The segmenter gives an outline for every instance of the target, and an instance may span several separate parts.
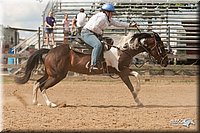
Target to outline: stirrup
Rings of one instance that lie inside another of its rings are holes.
[[[94,70],[99,70],[99,68],[95,66],[91,65],[89,68],[89,72],[92,72]]]

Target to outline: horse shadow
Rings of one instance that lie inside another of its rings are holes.
[[[83,108],[81,107],[88,108],[125,108],[130,109],[134,108],[132,109],[136,108],[134,109],[139,108],[188,108],[199,107],[199,105],[145,105],[141,107],[136,105],[129,105],[131,106],[127,105],[129,106],[121,105],[123,106],[119,105],[87,105],[83,104],[79,105],[71,105],[63,103],[62,104],[58,104],[58,107],[66,108],[70,107],[69,108],[73,107],[71,108],[75,107],[73,108]]]

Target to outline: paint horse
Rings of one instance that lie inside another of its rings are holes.
[[[63,44],[51,49],[40,49],[36,51],[29,58],[25,67],[25,71],[23,76],[15,76],[15,82],[21,84],[25,84],[30,78],[33,69],[37,67],[40,62],[44,63],[45,69],[44,75],[35,82],[33,88],[33,105],[39,105],[37,98],[37,93],[40,88],[40,90],[42,95],[45,101],[47,106],[52,107],[56,107],[57,105],[49,100],[48,95],[47,97],[46,90],[51,87],[52,87],[64,79],[69,71],[90,75],[103,74],[103,72],[101,69],[90,72],[89,71],[87,66],[91,59],[90,55],[86,55],[75,51],[70,48],[69,45]],[[104,51],[104,55],[105,61],[107,65],[107,73],[112,74],[117,74],[126,85],[130,91],[138,107],[139,106],[143,106],[142,102],[141,102],[137,96],[140,89],[140,81],[139,74],[129,68],[133,57],[138,54],[142,52],[146,52],[150,54],[161,66],[166,67],[168,64],[168,59],[167,52],[162,41],[160,37],[157,33],[137,33],[130,37],[124,45],[120,45],[120,47],[114,46],[116,47],[111,47],[108,51]],[[137,79],[137,83],[135,89],[133,86],[128,76],[133,76]]]

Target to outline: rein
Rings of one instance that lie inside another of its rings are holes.
[[[109,46],[117,49],[120,50],[120,48],[116,46],[108,44],[105,44]]]

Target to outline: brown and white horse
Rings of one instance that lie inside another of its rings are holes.
[[[55,85],[65,78],[69,70],[70,71],[90,75],[103,74],[102,69],[91,72],[88,71],[88,65],[91,59],[90,55],[85,55],[74,51],[67,45],[63,44],[59,46],[52,49],[42,49],[38,50],[30,56],[27,62],[24,75],[21,77],[15,77],[15,82],[21,84],[25,84],[30,78],[33,69],[41,62],[45,65],[45,72],[43,76],[34,83],[33,92],[33,104],[38,105],[37,96],[38,88],[40,90],[45,101],[48,107],[56,107],[57,105],[50,101],[46,93],[47,89]],[[104,51],[104,56],[107,66],[107,73],[120,75],[119,76],[126,85],[130,91],[134,99],[138,106],[143,106],[142,102],[141,102],[137,96],[140,89],[140,81],[139,74],[129,68],[133,57],[138,54],[142,52],[147,52],[154,57],[161,66],[166,67],[168,64],[168,59],[167,52],[164,47],[164,45],[160,37],[157,33],[139,33],[134,35],[120,48],[122,48],[120,51],[117,47],[113,47],[108,51]],[[135,90],[129,78],[129,76],[134,76],[137,80],[137,84]]]

